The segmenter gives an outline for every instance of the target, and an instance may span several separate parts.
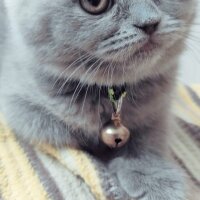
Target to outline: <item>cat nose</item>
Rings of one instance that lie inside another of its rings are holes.
[[[160,24],[160,20],[151,22],[141,25],[136,25],[134,26],[140,29],[145,33],[148,35],[151,35],[155,33],[158,28],[159,24]]]
[[[155,33],[161,23],[162,17],[162,13],[156,4],[151,0],[139,0],[131,7],[132,19],[132,25],[137,28],[144,33],[148,35],[151,35]]]

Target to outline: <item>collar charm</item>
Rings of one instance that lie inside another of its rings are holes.
[[[113,87],[108,89],[108,96],[111,102],[113,107],[113,111],[112,116],[110,121],[104,125],[101,131],[101,138],[104,143],[111,148],[117,148],[121,147],[126,144],[130,136],[130,131],[121,123],[121,119],[120,114],[124,97],[126,96],[126,92],[125,87],[119,87],[121,88],[115,87]]]

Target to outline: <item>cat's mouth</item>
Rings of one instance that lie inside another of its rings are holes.
[[[136,52],[136,53],[140,51],[141,53],[144,52],[150,52],[156,49],[156,47],[157,49],[159,45],[155,43],[150,41],[151,42],[148,42],[144,45],[137,51]]]
[[[161,47],[161,45],[153,41],[149,40],[149,41],[140,42],[137,44],[129,45],[131,44],[129,44],[122,46],[119,48],[109,50],[106,52],[104,53],[107,55],[108,59],[111,58],[117,57],[118,60],[123,59],[128,59],[135,60],[147,57],[147,56],[151,56],[157,52]]]
[[[160,48],[160,45],[159,45],[155,43],[150,41],[151,42],[148,42],[145,44],[140,48],[133,53],[133,56],[139,56],[143,55],[141,56],[150,55],[152,53],[153,53]]]

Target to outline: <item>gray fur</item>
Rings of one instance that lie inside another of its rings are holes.
[[[1,43],[6,52],[3,58],[0,81],[0,109],[9,124],[18,136],[31,143],[42,143],[46,142],[58,146],[68,145],[83,149],[95,155],[97,159],[101,159],[112,175],[117,177],[121,186],[129,196],[141,200],[186,200],[186,189],[182,173],[166,159],[168,153],[167,136],[172,132],[170,122],[172,118],[170,111],[171,96],[175,82],[177,60],[184,47],[184,36],[188,33],[191,22],[194,16],[195,3],[191,0],[117,0],[111,9],[100,15],[91,15],[83,11],[79,5],[78,0],[4,0],[8,21],[8,30],[6,44]],[[126,146],[115,152],[104,146],[98,138],[102,123],[106,122],[112,113],[112,108],[108,100],[99,89],[102,85],[120,85],[125,83],[128,85],[128,97],[123,104],[122,117],[124,123],[131,131],[131,139]],[[158,46],[152,53],[142,53],[137,50],[149,41],[149,36],[137,27],[156,22],[160,22],[158,29],[152,37],[153,42]],[[80,81],[74,95],[69,92],[74,90],[69,82],[73,80]],[[96,91],[91,90],[95,85]]]

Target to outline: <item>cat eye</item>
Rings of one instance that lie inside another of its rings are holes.
[[[87,12],[94,15],[95,15],[101,14],[109,9],[112,4],[112,1],[110,0],[79,0],[81,7]]]

